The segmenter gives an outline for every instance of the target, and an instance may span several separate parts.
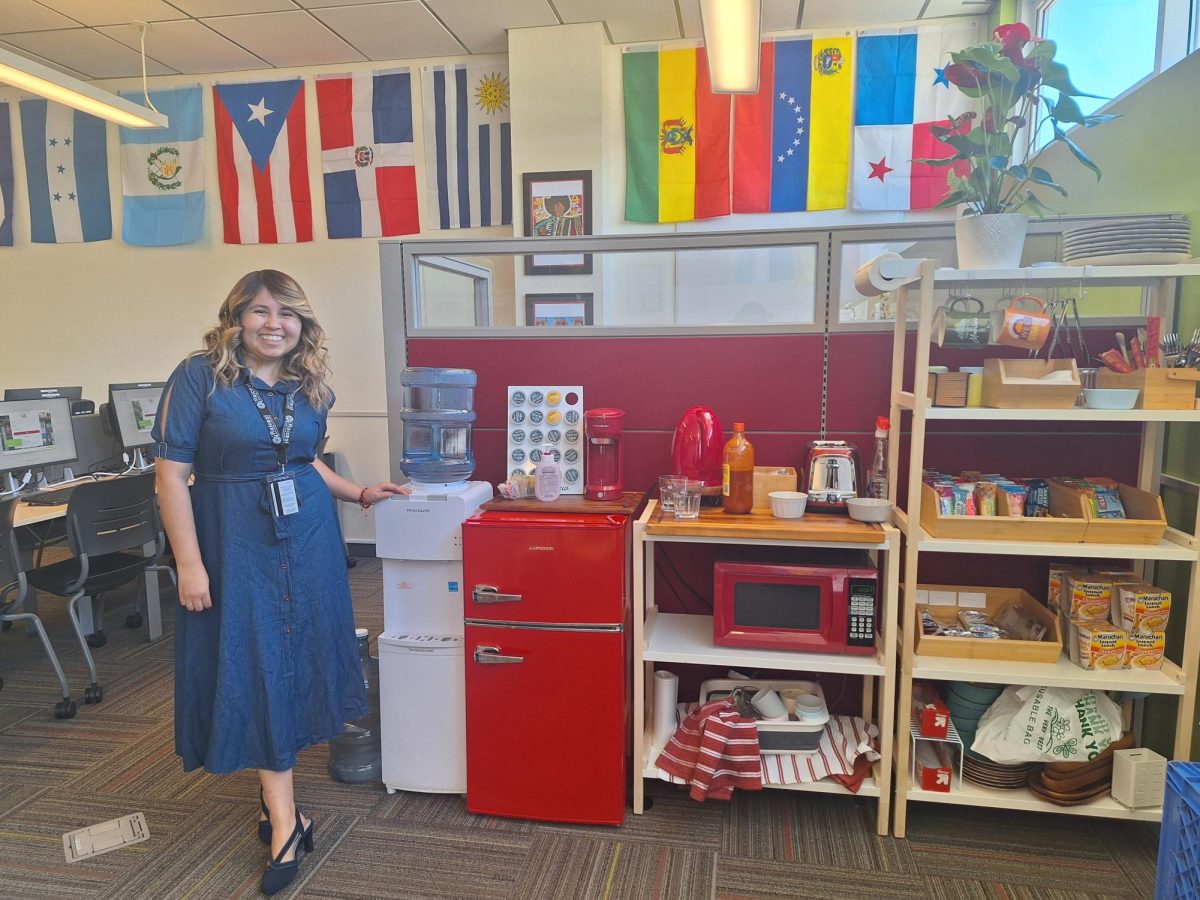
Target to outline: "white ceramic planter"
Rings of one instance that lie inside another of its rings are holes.
[[[966,216],[957,218],[955,229],[958,265],[958,269],[1014,269],[1019,267],[1028,225],[1028,218],[1025,214],[1006,213]]]

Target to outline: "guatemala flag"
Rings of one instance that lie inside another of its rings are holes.
[[[9,103],[0,103],[0,246],[13,246],[12,220],[14,177],[9,110]]]
[[[111,239],[111,219],[106,150],[106,123],[101,119],[43,99],[20,101],[26,173],[29,197],[32,241],[38,243],[90,242]]]
[[[203,236],[205,194],[203,128],[200,85],[150,92],[151,103],[169,119],[167,128],[136,129],[120,127],[123,188],[123,239],[128,244],[148,246],[167,246],[195,242]],[[141,92],[122,92],[121,97],[138,102],[142,100]]]
[[[412,122],[411,77],[408,68],[383,72],[323,75],[316,80],[326,214],[329,238],[394,236],[419,232],[419,225]]]

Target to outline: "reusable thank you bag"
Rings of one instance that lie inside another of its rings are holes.
[[[1119,706],[1100,691],[1056,687],[1009,686],[981,717],[971,749],[997,763],[1012,764],[1027,762],[1085,762],[1094,758],[1121,736],[1121,715]]]

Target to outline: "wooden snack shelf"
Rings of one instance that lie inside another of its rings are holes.
[[[769,511],[753,511],[748,514],[727,514],[721,508],[702,506],[698,520],[676,519],[672,512],[664,515],[660,506],[646,524],[647,535],[667,535],[739,539],[882,544],[886,542],[886,536],[879,524],[857,522],[845,515],[823,514],[807,514],[799,519],[783,519],[772,516]]]
[[[934,635],[925,635],[918,628],[916,652],[918,656],[1000,660],[1036,663],[1056,663],[1062,655],[1063,645],[1057,617],[1027,592],[1017,588],[919,584],[917,590],[983,593],[986,598],[986,612],[990,615],[997,613],[1010,602],[1015,601],[1033,617],[1047,627],[1046,636],[1040,641],[1005,639],[996,640]],[[942,624],[956,624],[957,611],[967,607],[918,604],[918,620],[921,612],[926,610]]]
[[[944,515],[939,512],[939,498],[935,490],[927,484],[921,484],[922,504],[921,524],[928,534],[937,538],[948,539],[1064,543],[1084,543],[1089,521],[1082,515],[1067,515],[1076,508],[1074,504],[1056,506],[1053,493],[1051,497],[1051,516],[1038,518],[1027,517]]]
[[[1087,525],[1083,539],[1083,543],[1155,545],[1162,540],[1168,527],[1161,496],[1124,484],[1117,484],[1127,519],[1104,519],[1093,515],[1086,497],[1081,491],[1050,481],[1051,508],[1069,510],[1072,514],[1086,519]]]

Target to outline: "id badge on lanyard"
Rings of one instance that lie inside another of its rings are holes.
[[[269,502],[276,519],[296,514],[301,506],[294,476],[286,473],[286,462],[295,420],[295,390],[287,394],[282,429],[271,414],[259,391],[248,380],[246,385],[251,398],[264,421],[277,458],[279,473],[268,478],[265,483]]]

